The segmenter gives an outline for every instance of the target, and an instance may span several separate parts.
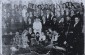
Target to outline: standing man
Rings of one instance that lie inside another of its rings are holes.
[[[75,54],[82,55],[83,53],[84,47],[83,43],[84,44],[83,42],[85,41],[83,39],[85,38],[81,35],[82,33],[82,29],[80,19],[77,17],[75,17],[75,18],[74,22],[75,20],[73,31],[74,35],[73,40],[74,41],[73,44],[73,52],[74,54],[72,55],[77,55]]]
[[[66,55],[72,55],[72,49],[71,51],[73,44],[73,24],[71,23],[71,19],[68,15],[66,18],[64,28],[65,26],[64,30],[65,38],[64,45],[65,45],[67,50]]]
[[[46,19],[46,24],[45,24],[47,28],[46,29],[50,28],[51,24],[51,15],[49,10],[47,10]]]
[[[56,17],[54,16],[52,20],[51,25],[52,30],[54,30],[58,32],[58,26],[59,28],[58,23]]]

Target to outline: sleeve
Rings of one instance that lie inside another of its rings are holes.
[[[40,27],[42,30],[42,23],[40,21]]]
[[[33,29],[35,29],[35,26],[34,28],[35,24],[34,22],[33,25]]]

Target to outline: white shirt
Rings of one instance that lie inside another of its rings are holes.
[[[59,36],[57,35],[52,37],[52,41],[57,41]]]
[[[76,26],[78,22],[74,24],[74,28]]]

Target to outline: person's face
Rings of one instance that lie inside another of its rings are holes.
[[[33,6],[34,10],[36,7],[35,3]]]
[[[65,6],[67,5],[63,4],[63,8],[67,7]]]
[[[51,12],[51,15],[54,16],[53,12]]]
[[[32,37],[35,37],[35,34],[31,34]]]
[[[11,22],[14,22],[14,19],[11,19]]]
[[[55,35],[57,35],[59,34],[55,31],[53,31],[54,36]]]
[[[43,4],[41,5],[42,9],[44,9],[44,5]]]
[[[18,5],[14,4],[14,8],[18,7],[16,6]]]
[[[41,11],[41,16],[43,16],[43,11]]]
[[[19,35],[19,32],[16,32],[16,35]]]
[[[45,7],[47,8],[48,6],[46,3]]]
[[[58,19],[54,18],[53,17],[53,21],[56,21]]]
[[[32,32],[32,28],[29,28],[29,32]]]
[[[44,35],[44,32],[40,33],[43,35]]]
[[[31,22],[31,19],[29,17],[28,22]]]
[[[75,19],[75,23],[78,23],[79,22],[79,18],[76,17]]]
[[[57,17],[60,17],[60,12],[58,11],[57,13]]]
[[[14,17],[15,15],[15,11],[13,9],[12,14]]]
[[[48,34],[49,37],[51,37],[51,34]]]
[[[30,16],[29,15],[26,11],[26,17]]]
[[[53,31],[49,28],[48,31],[51,32]]]
[[[22,32],[22,30],[19,30],[20,35]]]
[[[74,15],[74,11],[72,9],[71,14],[72,17]]]
[[[8,18],[10,15],[10,13],[8,13],[7,16]]]
[[[37,16],[37,14],[38,13],[34,12],[34,16]]]
[[[61,18],[61,22],[64,22],[64,18]]]
[[[70,14],[69,13],[68,9],[66,9],[66,15]]]
[[[71,3],[69,3],[69,6],[71,6]]]
[[[49,35],[49,32],[45,33],[48,35]]]
[[[36,21],[37,22],[39,22],[41,20],[37,18]]]
[[[69,21],[70,21],[70,17],[67,17],[66,20]]]
[[[42,20],[45,21],[45,17],[43,15]]]
[[[40,4],[38,8],[41,8]]]
[[[7,33],[6,31],[4,35],[7,35]]]
[[[39,34],[36,34],[36,36],[39,36]]]
[[[12,35],[12,32],[8,33],[11,35]]]
[[[65,4],[68,6],[68,3]]]
[[[47,10],[47,14],[50,14],[50,12],[51,11]]]
[[[25,4],[23,8],[26,9],[27,9],[27,6]]]
[[[61,11],[62,15],[64,15],[64,10]]]
[[[32,12],[30,12],[29,15],[32,16]]]

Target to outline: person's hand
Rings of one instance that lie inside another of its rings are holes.
[[[65,46],[67,42],[65,40],[64,42]]]
[[[70,48],[73,48],[73,46],[70,46]]]
[[[49,45],[45,47],[50,49],[53,48],[53,44],[49,44],[51,45]]]
[[[70,31],[70,33],[73,33],[73,31]]]

